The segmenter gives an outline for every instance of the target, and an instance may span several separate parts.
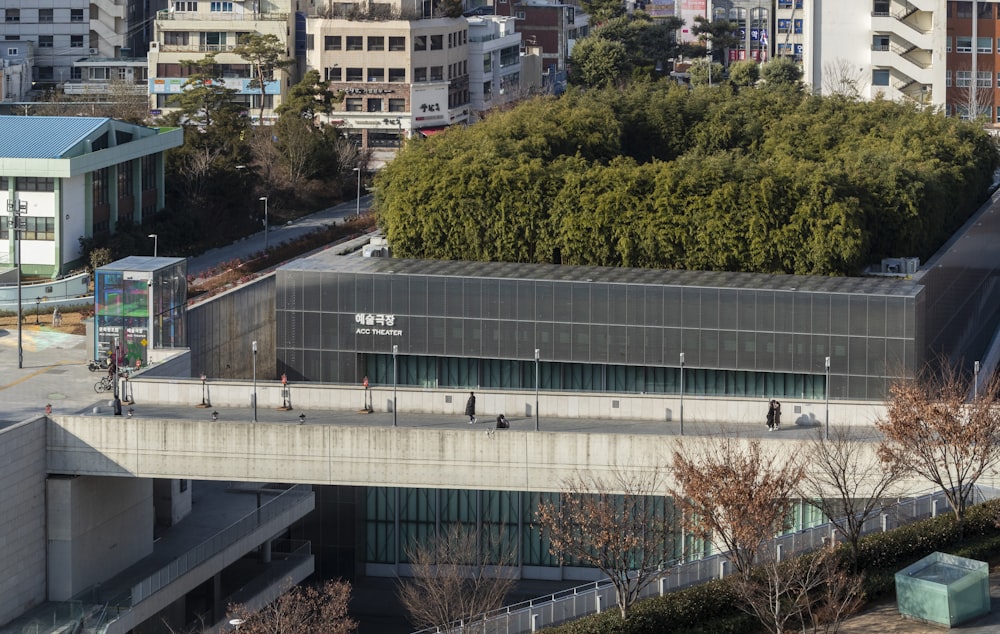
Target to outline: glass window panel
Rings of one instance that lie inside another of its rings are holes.
[[[498,280],[498,291],[499,317],[502,319],[517,319],[518,294],[518,280]]]
[[[464,340],[464,335],[463,320],[455,319],[445,319],[445,331],[444,354],[451,356],[462,356],[464,352],[463,344]]]
[[[575,283],[571,285],[571,295],[572,307],[571,320],[576,323],[590,323],[591,319],[591,303],[590,292],[591,284]]]
[[[812,316],[810,330],[813,334],[829,334],[830,324],[830,295],[826,294],[816,293],[812,295]]]
[[[418,354],[424,354],[428,353],[428,335],[427,331],[428,325],[428,318],[422,317],[411,317],[407,319],[405,340],[408,345],[407,352]],[[346,345],[341,349],[349,349]]]
[[[863,337],[849,337],[849,343],[848,354],[849,354],[847,367],[850,374],[866,374],[867,366],[867,359],[866,348],[868,343],[868,339]]]
[[[646,342],[644,332],[646,329],[640,326],[627,326],[627,346],[626,357],[627,363],[632,364],[641,365],[647,363],[646,356]]]
[[[303,374],[307,377],[317,377],[317,380],[323,381],[322,372],[322,354],[316,350],[305,350],[303,354]]]
[[[605,284],[593,284],[591,287],[591,322],[597,324],[609,324],[610,314],[608,294],[609,285]]]
[[[553,311],[554,311],[552,321],[562,322],[566,322],[574,320],[572,298],[572,289],[570,284],[566,283],[555,283],[551,286]]]
[[[849,299],[849,328],[848,332],[850,335],[863,336],[867,334],[867,297],[863,296],[851,295]]]
[[[626,287],[619,284],[611,284],[608,289],[609,305],[609,323],[612,325],[624,325],[626,322],[626,310],[627,304]]]
[[[694,329],[681,329],[681,350],[685,355],[685,363],[686,367],[695,367],[701,365],[699,330]]]
[[[572,333],[571,360],[581,362],[590,362],[591,335],[591,326],[588,324],[580,324],[576,323],[571,326]]]
[[[425,315],[430,316],[445,316],[446,312],[445,294],[446,290],[444,278],[427,278],[427,303]]]
[[[873,296],[868,299],[867,322],[867,333],[869,336],[882,337],[886,335],[886,297]]]
[[[396,315],[405,315],[409,314],[409,276],[391,276],[389,288],[390,290],[390,296],[389,313]],[[324,306],[327,302],[324,298]]]
[[[318,349],[322,347],[321,313],[317,312],[303,312],[302,316],[303,320],[303,347],[313,349]]]
[[[867,377],[861,376],[847,376],[848,388],[848,392],[846,397],[852,399],[867,399]]]
[[[355,306],[357,312],[368,312],[372,313],[376,312],[374,304],[374,295],[373,290],[374,276],[370,275],[360,275],[355,276],[354,295]]]
[[[719,361],[719,334],[717,330],[700,330],[699,343],[701,350],[699,365],[706,366],[712,368],[718,367]]]
[[[898,339],[890,339],[885,341],[885,368],[887,376],[899,376],[903,375],[904,361],[904,340]]]
[[[480,280],[481,288],[481,298],[482,317],[487,318],[498,318],[500,315],[499,302],[500,304],[499,291],[499,281],[491,279]]]
[[[903,337],[904,325],[906,318],[905,308],[906,304],[904,298],[894,297],[890,297],[886,299],[886,314],[885,335],[889,337]]]
[[[736,368],[739,364],[739,359],[743,358],[739,353],[739,333],[734,330],[724,330],[719,332],[718,366],[722,368]],[[753,361],[753,356],[751,353],[748,358]],[[752,333],[742,333],[745,334],[750,334],[752,339]]]
[[[648,326],[660,326],[664,324],[663,305],[663,288],[658,286],[645,286],[644,302],[645,324]]]
[[[683,326],[687,328],[696,328],[700,326],[701,315],[700,312],[700,289],[686,287],[681,289],[682,291],[681,313]]]
[[[757,325],[757,292],[750,290],[738,290],[738,328],[743,331],[751,331],[756,329]]]
[[[517,338],[517,322],[509,321],[499,321],[499,352],[496,357],[503,358],[512,358],[519,354],[516,346]]]
[[[810,338],[812,342],[811,347],[812,351],[813,371],[821,372],[825,372],[825,358],[830,355],[829,346],[829,337],[825,335],[814,335]]]
[[[718,297],[719,307],[719,328],[726,329],[735,330],[739,328],[739,316],[740,310],[739,291],[732,289],[720,289]]]
[[[464,312],[464,305],[463,282],[462,278],[458,277],[454,278],[446,278],[444,281],[444,315],[450,317],[462,317]]]
[[[682,289],[678,287],[663,287],[663,324],[666,326],[673,326],[678,327],[682,326]]]
[[[565,324],[548,324],[552,329],[553,347],[549,358],[560,360],[567,360],[571,358],[572,352],[572,332],[569,326]]]
[[[700,324],[702,328],[709,328],[714,329],[719,327],[719,293],[718,289],[701,289],[700,294],[701,309],[700,313]]]
[[[321,303],[321,274],[317,272],[304,272],[302,276],[303,306],[304,310],[317,311],[322,310]]]
[[[561,324],[554,324],[547,322],[539,322],[537,323],[519,323],[519,335],[517,353],[517,358],[528,359],[534,359],[534,349],[539,349],[542,356],[549,359],[568,360],[570,355],[567,349],[563,355],[557,347],[557,333],[564,329],[568,331],[568,327]]]
[[[609,338],[608,332],[609,326],[605,324],[592,324],[591,329],[590,361],[593,363],[606,363],[609,358],[608,342]]]
[[[867,392],[867,398],[880,398],[887,394],[888,394],[888,380],[882,377],[868,377],[866,386]]]
[[[753,367],[758,370],[771,371],[775,366],[775,351],[776,347],[775,338],[775,334],[770,332],[755,332],[756,357],[756,361]]]
[[[372,278],[371,284],[372,292],[372,312],[379,314],[386,314],[391,313],[391,303],[390,284],[391,278],[387,276],[377,275]]]
[[[645,287],[641,285],[626,285],[626,323],[629,325],[642,325],[645,321],[645,298],[644,291]]]
[[[794,366],[794,337],[791,333],[775,333],[775,360],[774,369],[780,371],[790,371]]]
[[[867,357],[866,374],[871,375],[885,376],[886,364],[886,340],[879,338],[867,338]]]
[[[797,333],[811,333],[812,309],[812,293],[799,293],[794,295],[794,331]]]
[[[608,326],[608,361],[611,363],[623,363],[626,359],[627,333],[625,326]]]
[[[427,316],[427,277],[411,277],[409,287],[409,298],[410,307],[409,314],[419,316]]]
[[[830,325],[831,334],[847,334],[849,323],[849,296],[842,294],[832,294],[830,297]]]
[[[477,319],[464,320],[463,343],[463,350],[465,355],[477,357],[482,356],[483,340],[483,334],[482,321]]]
[[[546,282],[533,282],[534,300],[534,319],[541,321],[555,321],[554,300],[554,284]],[[521,305],[522,295],[520,292],[520,287],[527,287],[527,283],[522,282],[519,286],[519,309],[518,314],[520,319],[526,319],[525,315],[527,309],[532,304]]]
[[[794,318],[794,293],[788,292],[776,292],[774,295],[774,330],[777,332],[792,332],[794,329],[793,316]]]
[[[659,328],[649,327],[642,329],[645,342],[645,363],[652,366],[659,366],[667,363],[664,356],[663,347],[663,330]]]
[[[793,368],[795,372],[805,373],[813,371],[812,361],[811,346],[812,340],[811,335],[797,333],[793,335],[794,339],[794,355]]]
[[[773,331],[775,328],[775,293],[772,291],[756,291],[756,329],[759,331]]]

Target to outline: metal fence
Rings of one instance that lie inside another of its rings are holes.
[[[522,634],[561,624],[610,609],[617,609],[615,590],[608,578],[542,597],[504,607],[458,623],[421,630],[414,634],[460,633],[505,634]],[[659,596],[725,576],[728,572],[729,562],[725,553],[718,553],[694,561],[676,562],[664,569],[661,577],[641,591],[641,599]],[[907,498],[885,506],[863,524],[862,535],[886,531],[951,510],[943,492],[938,491],[913,498]],[[832,524],[827,523],[785,534],[772,540],[773,551],[779,559],[792,557],[821,548],[836,539],[836,530]],[[976,502],[1000,497],[1000,490],[977,486],[974,496]]]
[[[313,495],[309,485],[296,485],[286,490],[184,554],[169,564],[132,587],[131,602],[133,606],[146,599],[151,595],[217,554],[270,521],[277,518],[299,504],[303,503]]]

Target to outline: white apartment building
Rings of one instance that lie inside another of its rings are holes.
[[[181,62],[202,59],[206,54],[216,53],[217,70],[226,87],[237,90],[236,100],[246,106],[248,116],[256,120],[260,113],[261,92],[259,87],[251,85],[253,75],[251,64],[232,52],[242,36],[247,34],[274,35],[286,44],[285,57],[292,57],[295,29],[292,0],[262,0],[258,2],[175,0],[168,10],[159,11],[155,19],[154,38],[149,47],[148,60],[148,80],[150,107],[155,115],[171,110],[170,97],[180,93],[189,76],[189,69]],[[265,123],[273,122],[276,109],[294,80],[294,66],[287,70],[277,70],[272,80],[265,82],[263,101]]]
[[[345,135],[371,154],[370,166],[377,169],[394,155],[403,138],[415,133],[430,135],[451,125],[468,121],[470,117],[469,52],[469,26],[466,18],[424,17],[417,7],[401,8],[395,7],[396,18],[380,19],[361,17],[309,17],[306,24],[306,68],[318,70],[332,92],[345,95],[331,116],[331,121],[341,127]],[[358,16],[365,16],[364,11],[359,9]]]
[[[151,17],[155,10],[165,6],[166,0],[3,0],[0,22],[0,38],[34,42],[36,50],[33,81],[41,85],[61,83],[67,80],[80,78],[72,63],[82,57],[95,56],[110,58],[145,54],[151,23]]]
[[[489,15],[467,18],[469,26],[469,78],[470,108],[474,119],[478,119],[484,112],[515,99],[520,92],[521,76],[520,33],[516,31],[516,20],[510,17]]]

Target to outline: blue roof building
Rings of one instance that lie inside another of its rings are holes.
[[[20,260],[24,274],[56,278],[83,263],[80,239],[112,233],[121,222],[140,223],[164,207],[164,151],[184,143],[181,129],[154,129],[106,118],[70,117],[0,116],[0,212],[8,216],[17,211],[19,219]],[[6,217],[0,225],[0,262],[14,265],[17,258],[14,236]]]

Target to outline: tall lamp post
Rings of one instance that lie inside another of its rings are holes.
[[[829,440],[829,429],[830,425],[829,418],[829,407],[830,385],[830,378],[831,358],[826,355],[825,360],[826,383],[825,388],[826,411],[825,414],[825,440]]]
[[[256,360],[258,348],[257,345],[257,341],[252,341],[253,365],[253,391],[252,395],[253,411],[253,422],[257,423],[257,401],[256,378]]]
[[[150,234],[146,237],[153,239],[154,243],[154,250],[153,257],[156,258],[158,254],[158,234]]]
[[[974,402],[978,400],[978,379],[980,368],[980,361],[974,361]]]
[[[686,353],[682,352],[679,354],[680,374],[680,433],[683,437],[684,431],[684,376],[685,354]]]
[[[8,223],[15,242],[15,263],[17,271],[17,334],[18,356],[18,369],[23,368],[22,321],[21,271],[20,234],[25,229],[19,217],[27,213],[27,202],[16,199],[8,199],[7,206],[9,216]]]
[[[534,349],[535,371],[535,431],[539,431],[539,375],[540,377],[539,370],[540,350],[538,349]]]
[[[397,427],[397,379],[398,375],[397,370],[397,363],[398,345],[394,344],[392,348],[393,360],[393,426]]]
[[[258,199],[264,202],[264,218],[263,222],[264,226],[264,247],[266,251],[268,248],[268,229],[269,225],[268,216],[268,197],[263,196]]]
[[[360,219],[360,199],[361,177],[361,167],[354,167],[353,171],[357,172],[357,192],[356,213],[356,217]]]

